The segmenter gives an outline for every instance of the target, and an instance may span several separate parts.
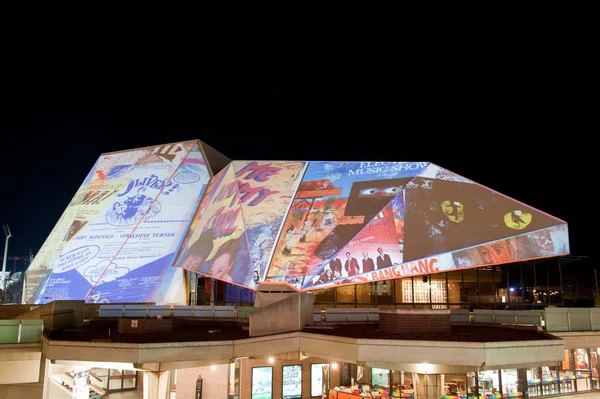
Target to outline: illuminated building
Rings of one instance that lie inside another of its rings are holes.
[[[187,304],[212,306],[213,331],[225,332],[228,325],[214,314],[230,311],[213,305],[256,305],[247,329],[238,329],[224,342],[214,342],[210,346],[183,338],[167,346],[131,342],[121,353],[114,337],[93,343],[87,335],[62,334],[58,329],[41,343],[47,379],[72,367],[143,371],[151,397],[160,397],[170,386],[189,384],[196,367],[211,367],[210,372],[224,373],[234,386],[218,393],[243,397],[253,384],[258,384],[252,399],[261,397],[259,380],[280,381],[270,385],[276,395],[283,395],[283,375],[305,378],[300,388],[305,398],[313,388],[306,379],[311,379],[312,364],[337,365],[327,369],[336,384],[349,385],[360,373],[404,387],[401,393],[425,397],[428,388],[441,393],[452,392],[568,392],[577,389],[579,379],[589,388],[599,388],[591,363],[600,342],[586,344],[587,370],[562,364],[566,350],[583,350],[563,340],[532,331],[497,330],[502,326],[487,327],[482,336],[471,336],[480,343],[457,338],[462,330],[468,337],[477,327],[450,326],[450,311],[473,303],[496,305],[526,300],[523,284],[512,290],[509,264],[554,258],[570,254],[567,223],[428,162],[231,161],[198,140],[101,155],[25,274],[24,303],[33,305],[77,301],[84,310],[120,303],[155,303],[169,310],[162,321],[125,313],[127,327],[119,320],[119,338],[125,329],[152,329],[164,322],[175,336]],[[335,324],[346,330],[357,329],[348,317],[361,321],[376,321],[355,310],[345,315],[346,319],[327,324],[327,315],[339,308],[374,309],[378,321],[400,314],[448,329],[436,345],[416,333],[439,333],[439,331],[406,331],[408,339],[399,341],[397,334],[368,341],[344,334],[323,334],[302,324],[310,310],[310,323],[321,323],[319,309],[323,308],[324,326]],[[556,374],[552,391],[541,386],[544,373]],[[429,308],[432,311],[401,313],[381,309]],[[72,341],[91,342],[87,350]],[[238,318],[243,306],[238,306],[231,318]],[[468,359],[461,359],[461,352],[470,353]],[[295,310],[289,315],[280,306]]]

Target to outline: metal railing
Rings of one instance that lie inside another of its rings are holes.
[[[161,317],[191,317],[214,318],[234,318],[237,312],[235,306],[188,306],[152,305],[143,304],[139,305],[133,304],[108,304],[99,306],[98,317],[133,317],[138,318]]]

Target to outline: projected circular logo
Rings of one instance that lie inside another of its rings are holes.
[[[111,208],[106,212],[105,217],[107,223],[116,227],[136,225],[143,217],[146,220],[155,216],[161,211],[161,204],[157,201],[153,202],[151,197],[140,198],[135,196],[132,196],[123,201],[118,201],[114,202]]]
[[[443,212],[449,220],[455,223],[461,223],[464,219],[464,208],[463,204],[457,201],[450,201],[446,200],[441,203],[441,208]]]
[[[200,175],[196,173],[188,171],[184,171],[179,173],[174,176],[173,180],[178,183],[181,184],[191,184],[196,182],[200,180]]]
[[[512,229],[519,230],[526,229],[524,228],[528,227],[532,220],[532,213],[524,212],[520,210],[515,210],[505,214],[504,217],[504,221],[506,226]]]

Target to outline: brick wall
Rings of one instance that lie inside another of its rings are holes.
[[[203,398],[212,399],[228,399],[229,364],[221,365],[211,366],[183,369],[177,369],[176,390],[176,397],[182,399],[195,398],[196,388],[196,380],[200,374],[203,379]]]
[[[145,318],[138,319],[120,318],[118,320],[118,332],[122,334],[143,333],[152,333],[169,332],[180,329],[183,329],[184,325],[184,321],[181,319],[167,319]],[[137,323],[137,327],[133,327],[134,323],[135,320]]]
[[[302,364],[302,398],[311,398],[310,394],[311,374],[311,364],[318,363],[329,363],[326,359],[308,358],[301,361],[285,360],[276,360],[271,364],[267,359],[250,359],[246,358],[241,360],[240,373],[240,399],[251,399],[251,389],[252,367],[259,367],[272,366],[273,384],[272,398],[282,398],[282,367],[286,365]],[[330,387],[338,386],[340,383],[340,367],[334,370],[330,368]]]
[[[409,312],[396,313],[392,311],[388,312],[380,312],[379,317],[380,329],[385,332],[447,332],[451,331],[450,316],[450,312],[445,313]]]

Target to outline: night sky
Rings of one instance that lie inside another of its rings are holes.
[[[195,66],[186,70],[141,70],[133,72],[18,72],[0,77],[0,123],[2,136],[0,224],[9,224],[13,234],[9,247],[9,256],[22,256],[37,252],[100,153],[199,138],[232,159],[396,161],[430,161],[570,223],[571,254],[594,256],[594,217],[600,210],[592,190],[596,175],[592,162],[595,149],[587,121],[592,107],[579,95],[579,79],[569,71],[522,67],[516,68],[460,67],[439,69],[434,66],[416,75],[374,64],[328,64],[284,61],[244,65],[232,64]]]

